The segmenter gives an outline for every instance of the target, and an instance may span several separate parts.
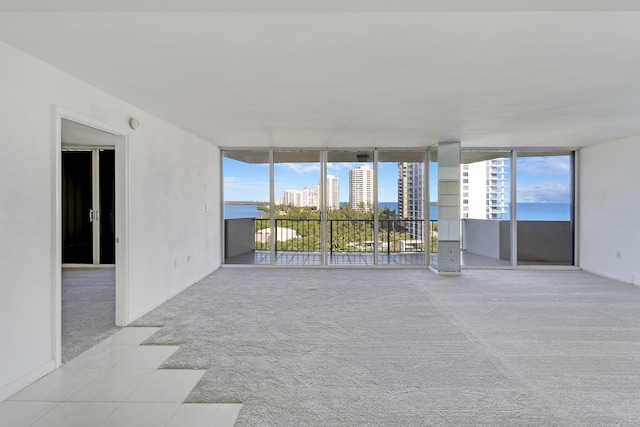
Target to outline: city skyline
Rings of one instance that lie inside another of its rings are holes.
[[[568,156],[547,156],[545,157],[526,157],[518,158],[518,202],[531,203],[561,203],[569,201],[571,192],[570,182],[567,178],[570,170],[570,160]],[[226,201],[246,201],[267,202],[269,198],[269,164],[249,164],[225,158],[224,167],[224,188]],[[274,184],[275,196],[279,199],[285,190],[302,190],[306,187],[313,187],[320,181],[320,163],[279,163],[274,165]],[[397,203],[398,166],[397,162],[379,162],[378,167],[378,202]],[[340,179],[340,203],[349,203],[349,172],[352,168],[364,164],[355,162],[349,163],[329,162],[327,166],[328,174]],[[431,163],[429,170],[429,181],[430,201],[437,201],[437,163]]]
[[[224,188],[226,201],[246,201],[267,202],[269,198],[269,164],[249,164],[230,159],[225,157],[224,170]],[[294,190],[303,191],[305,187],[315,187],[320,179],[320,163],[279,163],[274,165],[274,191],[276,199],[280,200],[285,190]],[[397,162],[380,162],[378,166],[378,201],[383,202],[397,203]],[[327,165],[328,175],[332,175],[340,180],[340,204],[349,203],[349,171],[354,168],[366,164],[373,168],[372,163],[345,162],[341,163],[334,162]],[[430,171],[431,201],[437,200],[437,171],[433,167]]]

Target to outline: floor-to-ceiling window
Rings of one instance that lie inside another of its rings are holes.
[[[461,158],[461,216],[462,238],[462,264],[466,267],[489,267],[519,265],[573,265],[574,261],[574,152],[570,150],[533,150],[519,149],[506,151],[496,150],[463,150]]]
[[[428,191],[429,208],[426,212],[428,216],[428,240],[426,249],[429,255],[428,264],[432,267],[438,269],[438,244],[439,240],[438,235],[438,173],[437,150],[437,146],[429,149],[427,153],[428,174],[426,180],[426,184]]]
[[[426,151],[390,151],[380,150],[378,154],[377,171],[377,204],[379,208],[377,213],[378,247],[378,263],[392,265],[427,265],[427,260],[429,233],[429,221],[426,214],[428,208],[426,182],[427,164],[425,163]]]
[[[312,265],[430,265],[437,268],[438,237],[437,174],[437,152],[428,150],[240,150],[224,151],[223,160],[224,179],[225,264]],[[573,151],[491,150],[462,150],[460,173],[461,258],[463,267],[489,267],[536,264],[572,265],[574,256],[574,218],[573,214],[574,156]]]
[[[397,151],[355,150],[230,150],[223,152],[225,241],[225,264],[317,265],[426,265],[430,226],[428,225],[425,180],[426,150]]]
[[[327,265],[374,265],[375,236],[374,213],[374,150],[346,151],[328,151],[326,164],[327,176],[325,188],[326,229],[327,253]]]
[[[275,151],[273,156],[274,170],[274,215],[275,241],[274,245],[275,259],[275,265],[322,265],[322,252],[321,213],[320,198],[321,188],[320,151],[308,151],[290,150],[288,151]],[[262,220],[265,227],[269,224],[267,220]]]
[[[462,250],[461,257],[462,265],[468,267],[486,266],[490,267],[511,265],[511,217],[510,213],[511,189],[511,151],[487,150],[464,150],[461,156],[461,189],[460,193]]]
[[[222,158],[224,205],[223,217],[224,221],[224,264],[271,264],[271,214],[270,177],[271,152],[267,151],[245,150],[224,151]]]
[[[567,151],[534,151],[518,150],[516,164],[516,184],[517,254],[517,265],[572,265],[574,261],[573,238],[573,164],[574,153]]]

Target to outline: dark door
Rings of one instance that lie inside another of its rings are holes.
[[[115,152],[111,150],[88,149],[84,151],[62,151],[62,264],[115,264]]]
[[[71,151],[62,153],[62,263],[74,263],[89,264],[93,263],[93,227],[90,218],[90,212],[92,208],[92,155],[90,151],[82,152]]]
[[[115,152],[112,150],[104,150],[99,152],[99,177],[100,213],[98,217],[100,229],[100,258],[99,262],[102,264],[115,264]]]

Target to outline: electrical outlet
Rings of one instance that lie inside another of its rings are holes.
[[[178,259],[174,259],[174,268],[177,268],[178,266]]]
[[[616,251],[616,258],[620,259],[621,257],[621,253],[620,251]]]
[[[187,262],[188,264],[191,260],[191,256],[189,255],[187,255]]]

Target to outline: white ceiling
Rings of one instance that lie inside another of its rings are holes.
[[[640,54],[640,1],[572,1],[450,1],[406,0],[365,2],[356,0],[318,2],[274,0],[252,1],[112,1],[107,3],[64,1],[22,1],[0,1],[0,39],[50,64],[222,147],[424,147],[443,140],[461,140],[464,147],[577,147],[640,133]],[[46,10],[68,10],[64,13],[41,13]]]

